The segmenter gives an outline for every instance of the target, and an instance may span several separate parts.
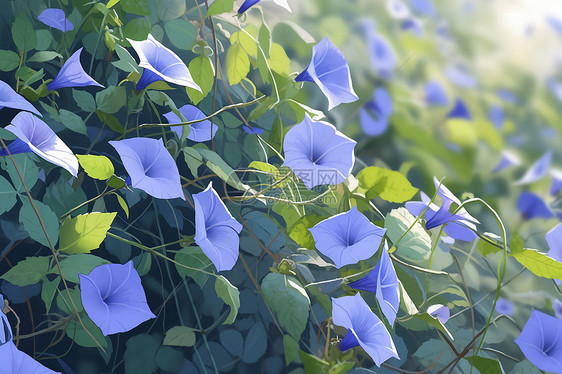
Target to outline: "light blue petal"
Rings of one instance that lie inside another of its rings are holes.
[[[13,374],[56,374],[57,372],[51,370],[42,365],[27,354],[17,349],[14,343],[10,341],[10,342],[0,346],[0,356],[2,359],[1,363],[2,367],[2,373]]]
[[[81,48],[71,55],[71,56],[65,63],[54,80],[47,84],[47,89],[51,91],[67,87],[74,87],[92,86],[104,87],[97,82],[85,72],[80,62],[80,56],[83,48]]]
[[[215,135],[219,127],[213,123],[211,127],[211,120],[205,120],[191,125],[191,129],[187,138],[196,142],[202,142],[211,140]],[[208,117],[199,109],[192,105],[185,105],[178,109],[180,112],[187,121],[192,121],[202,119]],[[168,121],[171,124],[184,122],[174,113],[170,112],[164,115]],[[181,138],[183,127],[181,126],[174,126],[170,128]]]
[[[22,96],[17,93],[4,81],[0,81],[0,109],[5,108],[3,107],[22,110],[31,112],[41,117],[41,113],[30,103]]]
[[[73,24],[67,19],[63,10],[54,8],[48,8],[43,11],[38,17],[38,21],[39,20],[46,25],[57,29],[64,32],[68,31],[72,31],[74,28]]]
[[[515,185],[520,185],[529,184],[534,182],[544,177],[548,172],[550,167],[552,156],[552,151],[549,150],[538,160],[529,168],[522,178],[515,182]]]
[[[439,82],[433,81],[427,83],[424,89],[425,91],[425,97],[426,101],[429,105],[442,106],[444,107],[448,105],[448,97],[446,92],[442,85]]]
[[[523,191],[520,195],[517,201],[517,207],[521,215],[526,219],[542,218],[546,219],[553,218],[554,214],[541,197],[531,192],[527,191]]]

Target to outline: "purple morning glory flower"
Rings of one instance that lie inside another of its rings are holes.
[[[560,170],[551,170],[552,182],[550,190],[550,195],[555,196],[559,194],[560,190],[562,190],[562,171]]]
[[[246,133],[250,135],[257,134],[262,134],[264,131],[265,130],[260,128],[253,126],[255,127],[250,128],[244,124],[243,129]]]
[[[187,138],[196,142],[202,142],[211,140],[215,136],[218,126],[214,124],[213,125],[209,119],[204,121],[192,124],[190,132]],[[185,105],[178,109],[180,112],[187,121],[199,120],[208,117],[199,109],[192,105]],[[175,113],[169,112],[164,115],[170,124],[174,124],[183,122]],[[170,128],[181,138],[182,134],[183,126],[174,126]]]
[[[322,221],[309,229],[314,238],[317,250],[332,260],[337,268],[356,263],[361,260],[366,260],[375,254],[379,247],[386,229],[380,228],[371,223],[368,218],[358,211],[356,207],[352,207],[348,212],[340,213]]]
[[[454,67],[449,67],[445,69],[445,74],[448,79],[455,85],[462,88],[471,88],[476,86],[477,82],[475,78],[471,75],[462,69]]]
[[[556,299],[555,298],[552,302],[552,307],[555,314],[556,318],[561,319],[562,319],[562,303],[560,300]]]
[[[385,241],[380,260],[372,271],[364,277],[356,281],[349,283],[349,287],[359,290],[367,291],[375,293],[380,306],[383,313],[391,325],[393,325],[398,311],[400,299],[400,291],[398,279],[393,265],[388,253],[388,247]]]
[[[137,91],[142,90],[154,82],[163,80],[181,86],[189,87],[201,92],[201,88],[195,83],[185,63],[172,51],[158,42],[150,33],[145,41],[138,41],[127,39],[138,55],[140,60],[139,66],[144,68],[142,75],[136,86]]]
[[[30,103],[23,97],[17,93],[5,82],[0,80],[0,109],[5,108],[3,107],[22,110],[31,112],[39,116],[42,116],[40,112]]]
[[[397,63],[397,58],[390,42],[380,34],[376,33],[374,23],[371,21],[364,21],[362,24],[364,31],[367,37],[367,46],[370,58],[372,68],[382,77],[386,79],[390,78]]]
[[[429,16],[433,16],[435,13],[435,7],[431,0],[411,0],[411,3],[412,9],[418,13]]]
[[[12,120],[11,124],[4,128],[19,137],[8,146],[10,153],[22,153],[31,151],[47,161],[59,166],[65,169],[76,178],[79,165],[76,157],[68,147],[54,132],[47,124],[37,117],[28,112],[19,112]],[[7,155],[7,151],[1,150],[0,155]]]
[[[500,314],[512,316],[514,312],[514,306],[512,302],[506,299],[500,297],[497,301],[496,304],[496,309],[495,307],[496,312]]]
[[[292,128],[286,133],[283,144],[285,155],[285,160],[283,166],[288,166],[303,182],[308,189],[324,184],[336,185],[343,182],[349,176],[355,160],[354,149],[356,142],[340,132],[332,125],[325,122],[313,122],[306,113],[304,120]]]
[[[203,191],[193,195],[195,206],[195,221],[196,233],[194,239],[196,243],[213,263],[218,271],[231,270],[234,266],[238,258],[239,252],[239,234],[242,230],[242,226],[230,213],[224,203],[216,192],[212,187],[212,182],[210,182],[207,188]]]
[[[343,55],[327,36],[317,44],[313,48],[311,61],[308,67],[294,79],[297,81],[308,81],[316,83],[322,92],[327,97],[329,104],[329,110],[342,103],[350,103],[359,99],[353,89],[349,67]]]
[[[387,10],[389,13],[389,15],[395,19],[402,20],[410,17],[411,13],[410,14],[410,9],[400,0],[387,0],[386,4]]]
[[[562,320],[556,318],[548,315],[537,310],[534,310],[524,327],[520,335],[515,341],[527,359],[540,369],[546,371],[558,373],[562,373],[562,339],[560,339],[562,332]]]
[[[450,317],[450,310],[448,307],[441,304],[436,304],[428,307],[427,311],[427,315],[428,314],[436,318],[443,324],[447,322]]]
[[[392,357],[399,359],[398,353],[391,337],[381,320],[372,312],[368,305],[359,293],[354,296],[346,296],[338,298],[332,298],[332,319],[334,324],[348,329],[347,333],[343,339],[339,343],[341,351],[347,350],[357,346],[361,346],[375,363],[379,367],[384,362]]]
[[[382,134],[387,130],[389,123],[389,118],[393,111],[392,99],[387,90],[380,86],[375,92],[373,98],[366,103],[364,107],[360,108],[360,123],[365,134],[372,136],[377,136]]]
[[[104,336],[128,331],[148,320],[156,317],[149,308],[144,290],[142,286],[140,277],[133,265],[132,260],[124,264],[104,264],[95,268],[87,275],[79,274],[82,303],[87,314],[90,318],[101,330]]]
[[[503,110],[500,106],[496,105],[493,105],[490,110],[490,114],[489,115],[492,122],[497,130],[501,130],[503,126],[504,121],[504,117]]]
[[[181,186],[180,176],[176,163],[164,145],[162,139],[155,139],[138,137],[109,142],[117,151],[131,179],[132,187],[141,189],[153,197],[164,199],[169,199],[178,198],[186,200]]]
[[[517,201],[517,207],[520,213],[525,219],[529,220],[535,218],[540,218],[549,219],[554,217],[554,214],[542,198],[534,193],[527,191],[523,191],[520,195]]]
[[[42,11],[40,15],[38,16],[38,20],[48,26],[59,30],[64,32],[68,31],[72,31],[74,28],[73,24],[67,19],[63,10],[54,8],[50,8]]]
[[[562,262],[562,224],[558,224],[545,235],[545,238],[549,247],[549,252],[546,254],[551,257],[557,261]]]
[[[77,87],[92,86],[104,87],[87,74],[84,70],[80,62],[80,56],[83,48],[80,48],[66,61],[54,80],[47,84],[47,88],[50,92],[61,88],[70,87]]]
[[[447,118],[458,118],[462,119],[471,120],[472,118],[471,114],[468,108],[464,102],[464,101],[459,98],[456,98],[454,106],[452,110],[448,113]]]
[[[530,167],[522,178],[515,182],[515,185],[519,185],[528,184],[532,183],[540,179],[546,175],[550,167],[552,156],[552,151],[549,150],[538,160]]]
[[[492,173],[496,173],[511,165],[519,165],[520,163],[520,159],[513,153],[509,151],[505,150],[503,151],[502,152],[502,157],[500,161],[494,169]]]
[[[430,105],[446,107],[449,101],[446,91],[440,83],[436,81],[432,81],[427,83],[424,89],[425,91],[425,98],[426,102]]]

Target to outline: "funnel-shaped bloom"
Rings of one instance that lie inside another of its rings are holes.
[[[48,26],[59,30],[64,32],[68,31],[72,31],[74,28],[73,24],[67,19],[63,10],[54,8],[47,8],[38,16],[38,20]]]
[[[425,89],[425,100],[429,105],[440,106],[444,107],[448,105],[449,100],[446,91],[440,83],[435,81],[431,81],[426,84]]]
[[[397,62],[396,56],[392,46],[388,40],[376,32],[374,23],[371,21],[364,21],[362,25],[367,38],[367,46],[370,58],[372,68],[382,77],[386,79],[390,79],[394,69],[395,69]]]
[[[322,92],[327,97],[329,104],[329,110],[342,103],[350,103],[359,99],[353,89],[349,67],[343,55],[327,36],[313,47],[311,62],[307,68],[295,78],[295,81],[308,81],[316,83]]]
[[[393,107],[392,100],[388,92],[385,88],[381,87],[376,90],[372,99],[365,104],[365,106],[360,109],[360,122],[364,132],[368,135],[373,136],[377,136],[382,134],[387,130],[389,123],[389,118],[393,111]]]
[[[372,271],[364,277],[356,281],[350,283],[349,286],[355,289],[360,290],[367,291],[375,293],[380,306],[383,313],[391,325],[393,325],[398,311],[400,299],[400,291],[398,279],[393,265],[388,253],[388,247],[386,241],[381,254],[380,260]]]
[[[285,160],[283,166],[288,166],[303,182],[308,189],[321,185],[336,185],[343,182],[349,175],[355,161],[354,150],[356,142],[340,132],[332,125],[325,122],[313,122],[306,113],[304,120],[289,130],[285,136],[284,143]]]
[[[238,258],[239,252],[239,234],[242,229],[242,225],[234,219],[217,193],[212,187],[211,181],[204,191],[193,195],[195,206],[195,225],[196,231],[194,239],[196,243],[213,263],[218,271],[231,270],[234,266]]]
[[[515,341],[523,352],[526,358],[540,369],[549,372],[562,373],[562,339],[559,338],[562,336],[562,320],[556,318],[536,310],[534,310],[524,327],[520,335]]]
[[[512,316],[514,312],[514,306],[512,302],[506,299],[500,297],[497,301],[496,304],[496,309],[495,307],[496,312],[500,314]]]
[[[448,113],[447,118],[458,118],[462,119],[471,120],[472,118],[471,114],[468,108],[464,102],[464,101],[459,98],[456,98],[454,106],[450,112]]]
[[[411,14],[410,9],[400,0],[387,0],[386,5],[389,15],[395,19],[397,19],[401,20],[409,18]]]
[[[459,68],[453,67],[449,67],[445,69],[445,74],[448,79],[455,85],[462,88],[471,88],[476,86],[477,82],[475,78],[471,75],[463,70]]]
[[[76,177],[78,169],[78,161],[76,157],[68,147],[54,132],[45,122],[28,112],[20,112],[13,118],[12,123],[4,128],[17,136],[19,140],[12,142],[8,147],[11,153],[19,153],[31,151],[47,161],[66,169],[70,173]],[[0,155],[6,155],[7,151],[1,150]]]
[[[411,5],[413,10],[418,13],[429,16],[433,16],[435,13],[435,6],[432,2],[431,0],[411,0]]]
[[[206,120],[192,124],[190,132],[187,138],[196,142],[202,142],[211,140],[214,136],[219,126],[212,124],[210,120]],[[179,109],[180,112],[187,121],[199,120],[207,117],[203,112],[193,105],[185,105]],[[169,112],[164,115],[170,124],[175,124],[183,122],[174,112]],[[172,126],[171,129],[181,138],[183,130],[183,126]]]
[[[47,89],[51,91],[67,87],[76,87],[92,86],[104,87],[97,82],[85,72],[80,62],[80,56],[83,48],[80,48],[66,61],[54,80],[47,84]]]
[[[547,151],[544,155],[531,166],[523,176],[522,178],[515,182],[515,185],[519,185],[528,184],[532,183],[540,179],[546,175],[550,167],[552,155],[552,151]]]
[[[348,329],[346,336],[341,340],[339,344],[342,351],[350,349],[356,346],[361,346],[375,363],[379,367],[383,362],[392,357],[399,359],[398,353],[391,337],[381,320],[372,312],[368,305],[363,299],[359,293],[354,296],[346,296],[338,298],[332,298],[332,319],[334,324]]]
[[[367,259],[376,253],[379,247],[386,229],[380,228],[371,223],[363,214],[358,211],[354,206],[350,211],[338,214],[327,219],[317,224],[308,230],[312,233],[316,246],[317,250],[332,260],[338,269],[346,265],[358,263],[358,261]]]
[[[186,200],[181,185],[180,176],[176,163],[164,145],[162,139],[152,139],[139,137],[109,142],[117,151],[131,179],[132,187],[139,188],[155,198],[167,199],[180,198]]]
[[[500,106],[496,105],[493,105],[490,110],[490,114],[489,115],[490,119],[494,125],[497,130],[501,130],[503,126],[504,122],[504,115],[503,110]]]
[[[259,0],[245,0],[243,4],[239,7],[238,13],[241,14],[245,12],[251,7],[261,1]],[[291,9],[289,5],[287,0],[269,0],[272,1],[279,6],[283,7],[284,8],[291,13]],[[269,1],[267,0],[261,0],[264,1]]]
[[[555,217],[552,211],[540,196],[528,191],[523,191],[520,195],[517,201],[517,207],[520,213],[524,219],[542,218],[547,219]]]
[[[106,264],[96,267],[87,275],[79,274],[82,303],[86,312],[90,318],[101,330],[104,336],[121,332],[126,332],[146,321],[157,317],[150,311],[140,277],[133,265],[132,260],[125,264]]]
[[[142,90],[152,83],[158,81],[163,80],[181,86],[189,87],[201,92],[201,88],[195,83],[185,63],[172,51],[164,46],[159,42],[149,33],[147,40],[143,41],[138,41],[127,39],[138,55],[140,60],[139,66],[144,68],[143,73],[136,86],[136,90]]]
[[[492,173],[496,173],[502,170],[507,167],[514,165],[518,165],[520,164],[520,160],[518,156],[511,152],[509,151],[506,150],[502,151],[502,157],[500,161],[494,169]]]
[[[42,116],[40,112],[30,103],[23,97],[14,91],[8,84],[3,81],[0,81],[0,109],[5,108],[3,107],[22,110],[27,111],[34,113],[39,116]]]
[[[450,317],[450,310],[448,307],[441,304],[436,304],[428,307],[427,311],[427,315],[428,314],[436,318],[443,324],[447,322]]]

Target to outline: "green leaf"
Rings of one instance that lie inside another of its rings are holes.
[[[126,24],[123,32],[125,37],[126,38],[139,41],[143,41],[147,39],[147,37],[151,30],[150,24],[149,20],[145,17],[140,17],[134,19]],[[128,42],[125,44],[130,45]]]
[[[230,312],[223,324],[231,324],[235,321],[240,305],[239,290],[234,286],[223,276],[217,276],[215,283],[215,289],[217,296],[223,300],[226,304],[230,306]]]
[[[115,5],[121,1],[119,0],[109,0],[106,6],[109,9],[113,7]]]
[[[409,200],[417,193],[418,189],[412,186],[405,176],[399,172],[373,166],[364,168],[360,171],[357,177],[359,181],[359,186],[365,190],[365,194],[368,199],[373,199],[379,197],[384,200],[395,203],[401,203]]]
[[[20,56],[16,53],[12,51],[8,50],[0,50],[0,70],[6,72],[7,72],[11,71],[15,69],[19,66]]]
[[[51,308],[52,303],[61,280],[60,276],[57,276],[53,281],[49,281],[46,276],[42,278],[41,298],[45,304],[46,312],[49,313]]]
[[[109,114],[113,114],[126,105],[126,101],[127,95],[126,88],[122,86],[111,86],[96,93],[96,99],[97,109],[105,113]]]
[[[186,347],[190,347],[194,345],[196,341],[196,337],[193,329],[189,327],[185,326],[175,326],[168,330],[165,335],[163,345],[177,346]]]
[[[72,112],[65,109],[60,109],[57,116],[50,115],[54,120],[62,124],[71,131],[85,135],[87,135],[87,129],[86,125],[80,116]]]
[[[314,248],[315,244],[314,238],[308,229],[312,227],[324,219],[325,218],[313,213],[302,217],[292,226],[289,232],[290,238],[294,240],[298,245],[304,248]]]
[[[98,248],[105,238],[110,227],[117,213],[101,213],[95,212],[93,213],[85,214],[72,218],[67,217],[62,223],[60,231],[60,241],[59,250],[70,254],[79,253],[88,253],[93,250]]]
[[[102,180],[106,180],[113,176],[115,171],[112,162],[108,158],[104,156],[90,155],[76,155],[80,164],[88,176],[95,179]]]
[[[418,220],[414,226],[415,217],[410,214],[406,208],[402,207],[393,210],[386,215],[384,225],[387,230],[386,234],[394,244],[396,243],[408,229],[413,225],[413,227],[400,241],[396,246],[396,250],[399,255],[414,261],[421,261],[429,259],[431,251],[431,239]]]
[[[293,362],[299,357],[299,346],[298,342],[289,335],[284,335],[283,338],[284,355],[285,359],[286,366],[288,366]]]
[[[90,113],[96,111],[96,103],[92,95],[86,91],[82,90],[72,89],[72,94],[75,101],[80,108],[86,112]]]
[[[488,254],[495,253],[501,250],[501,248],[491,244],[487,240],[479,239],[478,246],[479,251],[482,255],[483,256],[487,256]],[[492,241],[497,243],[501,243],[501,237],[498,236],[492,233],[485,233],[482,235],[488,238]]]
[[[114,66],[126,72],[139,72],[139,67],[135,60],[127,50],[121,46],[117,44],[115,47],[115,51],[119,57],[119,61],[111,62]],[[137,39],[132,38],[135,40]]]
[[[513,255],[520,253],[524,251],[524,243],[523,241],[517,232],[518,231],[514,231],[509,244],[510,250],[510,254]]]
[[[125,12],[134,14],[139,15],[150,15],[150,9],[148,4],[148,0],[121,0],[120,5]]]
[[[495,359],[487,358],[476,356],[464,357],[469,363],[481,373],[490,374],[505,374],[505,373],[501,364],[497,358]]]
[[[215,71],[211,59],[208,57],[202,55],[191,60],[188,67],[194,81],[201,89],[202,92],[186,86],[186,91],[190,99],[193,103],[193,105],[197,105],[203,98],[205,98],[212,88],[214,83],[214,77]]]
[[[285,52],[284,48],[280,45],[276,43],[271,44],[270,56],[271,56],[268,60],[269,65],[271,70],[283,76],[289,76],[291,73],[290,64],[290,60]]]
[[[88,275],[95,267],[104,264],[109,264],[110,262],[100,257],[89,254],[76,254],[69,256],[60,261],[62,272],[65,280],[75,283],[79,283],[80,282],[78,274]],[[58,273],[58,269],[55,269],[50,272]]]
[[[214,15],[233,11],[234,4],[234,0],[216,0],[209,6],[206,17],[209,17]]]
[[[128,220],[129,216],[129,208],[126,201],[120,195],[116,193],[114,194],[116,197],[118,202],[125,213]]]
[[[310,305],[310,300],[305,290],[297,279],[293,277],[277,273],[270,273],[263,278],[261,287],[267,303],[276,314],[281,325],[296,341],[299,341],[302,333],[306,327],[308,320]]]
[[[116,117],[112,115],[99,110],[96,110],[96,114],[100,120],[100,121],[104,123],[112,130],[120,134],[122,134],[125,132],[124,128]]]
[[[258,36],[258,41],[260,45],[260,46],[264,53],[266,58],[270,58],[271,42],[271,32],[265,22],[262,22],[262,24],[259,29]]]
[[[78,187],[75,191],[72,186],[68,183],[68,179],[62,174],[55,183],[48,184],[46,193],[42,201],[46,204],[54,211],[57,216],[60,216],[87,200],[86,196],[82,188]],[[87,207],[84,206],[73,212],[76,214],[82,214],[87,212]]]
[[[15,154],[13,157],[23,177],[23,182],[30,191],[38,180],[39,170],[33,159],[36,159],[33,154]],[[7,167],[6,167],[15,190],[20,193],[24,193],[25,189],[18,173],[11,159],[9,156],[6,160]]]
[[[249,56],[255,59],[258,55],[258,46],[255,39],[258,34],[258,30],[256,26],[251,24],[242,30],[238,31],[232,34],[230,38],[231,45],[239,44]]]
[[[16,202],[17,201],[16,196],[17,195],[16,191],[8,180],[0,176],[0,215],[12,209]]]
[[[519,263],[537,276],[553,279],[562,279],[562,263],[535,249],[523,249],[522,251],[515,253],[511,253],[511,256],[516,259]]]
[[[328,374],[329,366],[329,362],[325,361],[314,355],[308,354],[303,351],[299,351],[299,355],[303,363],[306,374],[307,373],[324,374]]]
[[[328,374],[345,374],[347,373],[354,367],[355,363],[353,362],[341,362],[334,364],[329,370]]]
[[[171,43],[176,47],[183,50],[191,50],[193,44],[197,36],[197,29],[192,23],[187,21],[183,19],[177,19],[165,23],[164,28],[167,36]]]
[[[155,360],[159,368],[164,372],[172,372],[177,373],[181,368],[184,361],[184,354],[178,350],[168,346],[161,346],[158,350],[156,354]]]
[[[29,58],[28,57],[27,62],[45,62],[50,61],[56,58],[63,58],[61,57],[63,56],[56,52],[52,51],[41,51],[37,52]]]
[[[46,275],[49,269],[49,257],[42,256],[40,257],[27,257],[26,259],[19,262],[13,267],[1,276],[0,278],[21,287],[37,283]]]
[[[26,196],[19,199],[22,201],[22,207],[19,214],[19,220],[24,226],[31,238],[45,246],[49,247],[49,243],[34,209]],[[46,205],[40,201],[34,200],[34,203],[44,224],[49,238],[52,245],[55,246],[58,240],[59,228],[58,218],[54,212]]]
[[[32,24],[27,16],[24,12],[20,12],[16,17],[11,27],[12,37],[17,48],[21,52],[27,52],[35,48],[37,44],[37,37],[34,29]]]
[[[160,340],[153,336],[144,334],[140,334],[128,339],[126,343],[126,349],[124,354],[125,374],[151,374],[157,371],[157,365],[155,360],[156,354],[160,345]]]
[[[240,81],[246,77],[250,70],[250,61],[247,54],[244,49],[240,44],[233,44],[228,50],[226,58],[226,65],[227,75],[230,85],[234,85],[240,83]]]
[[[452,340],[454,340],[453,336],[449,331],[437,318],[432,316],[427,313],[420,313],[415,315],[413,315],[417,318],[422,320],[426,322],[430,325],[434,327],[445,334]]]
[[[174,260],[182,264],[192,268],[204,270],[208,272],[213,272],[214,268],[212,263],[199,247],[195,246],[191,246],[189,247],[184,247],[176,253]],[[178,272],[181,277],[190,276],[202,289],[209,277],[209,275],[195,270],[190,270],[175,264]]]
[[[156,0],[155,6],[157,11],[158,19],[164,23],[169,22],[182,16],[186,13],[186,0]]]

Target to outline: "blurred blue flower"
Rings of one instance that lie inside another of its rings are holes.
[[[410,17],[411,13],[410,10],[405,3],[400,0],[386,0],[386,6],[390,16],[395,19],[402,20]]]
[[[490,110],[490,114],[489,115],[490,119],[494,125],[497,130],[501,130],[503,128],[504,120],[504,115],[503,110],[500,106],[496,105],[493,105]]]
[[[202,142],[211,140],[215,136],[218,126],[214,124],[213,125],[209,119],[204,121],[198,122],[191,125],[191,129],[187,139],[197,142]],[[180,112],[187,121],[199,120],[207,117],[201,110],[190,104],[182,106],[179,110]],[[169,124],[175,124],[183,122],[172,110],[171,112],[164,114]],[[183,130],[183,126],[172,126],[171,129],[176,133],[179,138],[181,138]]]
[[[79,48],[75,53],[70,56],[63,66],[54,80],[47,84],[47,88],[50,92],[61,88],[70,87],[77,87],[92,86],[104,87],[97,82],[85,72],[80,62],[80,56],[83,48]]]
[[[555,217],[552,211],[540,196],[528,191],[523,191],[520,195],[517,201],[517,206],[518,210],[523,217],[523,218],[528,220],[536,218],[540,218],[549,219]]]
[[[383,313],[389,322],[391,326],[393,325],[398,311],[400,300],[400,289],[398,279],[393,265],[388,253],[388,248],[386,240],[379,261],[371,272],[359,280],[349,283],[349,287],[359,290],[367,291],[375,293],[380,306]]]
[[[559,338],[562,334],[562,320],[556,318],[548,315],[537,310],[534,310],[525,325],[520,335],[515,341],[527,359],[541,370],[558,373],[562,373],[562,339]]]
[[[247,127],[249,126],[244,125],[243,128],[243,129],[247,134],[251,135],[258,134],[258,135],[263,133],[264,131],[265,130],[254,126],[251,128]]]
[[[546,20],[550,27],[559,34],[562,35],[562,20],[554,16],[550,15],[546,17]]]
[[[460,68],[454,67],[449,67],[445,69],[445,76],[455,85],[462,88],[472,88],[476,86],[477,82],[476,78],[467,72]]]
[[[352,207],[348,212],[340,213],[322,221],[309,229],[315,241],[317,250],[331,259],[338,268],[351,264],[355,264],[361,260],[365,260],[376,254],[386,230],[376,226],[370,222],[368,218],[358,211],[356,207]]]
[[[414,35],[419,38],[423,33],[423,23],[420,19],[412,17],[402,21],[402,22],[400,26],[402,30],[409,31]]]
[[[325,122],[313,122],[306,113],[304,120],[292,128],[286,133],[283,144],[285,155],[285,160],[283,166],[288,166],[303,182],[308,189],[321,185],[336,185],[343,182],[349,175],[355,161],[354,150],[356,142],[340,132],[332,125]]]
[[[429,16],[432,16],[436,14],[435,6],[431,0],[411,0],[411,6],[414,11],[421,14]]]
[[[74,28],[73,24],[67,19],[63,10],[54,8],[49,8],[42,11],[40,15],[38,16],[38,20],[48,26],[59,30],[64,32],[68,31],[72,31]]]
[[[559,299],[554,299],[552,302],[552,308],[555,314],[556,318],[561,319],[562,319],[562,301],[558,300]]]
[[[316,83],[329,102],[329,110],[342,103],[350,103],[359,99],[353,89],[349,67],[343,55],[327,36],[317,44],[313,48],[311,61],[308,67],[294,79],[297,81],[308,81]]]
[[[496,93],[498,97],[507,102],[514,104],[517,102],[517,97],[515,94],[508,90],[504,89],[498,89]]]
[[[76,157],[68,147],[54,132],[47,124],[37,117],[28,112],[19,112],[12,120],[11,124],[4,128],[17,136],[17,139],[8,145],[8,148],[12,154],[28,152],[31,151],[47,161],[59,166],[65,169],[76,178],[79,165]],[[0,156],[7,155],[6,149],[0,150]]]
[[[0,80],[0,109],[5,108],[17,109],[31,112],[39,116],[42,116],[40,112],[30,103],[23,97],[17,93],[5,82]]]
[[[398,353],[391,337],[382,322],[371,310],[359,293],[354,296],[346,296],[338,298],[332,298],[332,319],[334,324],[348,329],[347,333],[339,344],[341,351],[345,351],[356,346],[361,346],[371,358],[378,367],[387,360],[392,357],[399,359]]]
[[[494,169],[492,173],[496,173],[510,166],[514,165],[518,165],[521,163],[520,160],[517,155],[507,150],[503,150],[502,153],[502,157],[500,161]]]
[[[562,84],[554,80],[549,80],[546,84],[547,87],[550,91],[556,98],[557,100],[562,102]]]
[[[436,318],[443,324],[447,322],[450,317],[450,310],[448,307],[441,304],[436,304],[429,306],[427,309],[427,314],[428,314]]]
[[[435,81],[431,81],[426,84],[424,88],[425,94],[425,99],[428,104],[431,105],[446,107],[449,101],[447,94],[443,86],[439,82]]]
[[[377,136],[383,134],[387,130],[389,123],[389,118],[393,111],[393,106],[392,99],[387,90],[382,87],[376,88],[376,90],[372,99],[367,102],[364,106],[360,108],[360,123],[365,134],[372,136]]]
[[[127,39],[134,49],[139,57],[140,61],[139,66],[144,68],[143,72],[136,86],[136,90],[141,91],[154,82],[163,80],[181,86],[189,87],[201,92],[201,88],[195,83],[185,63],[172,51],[164,46],[159,42],[149,33],[146,41],[138,41]]]
[[[133,265],[132,260],[124,264],[104,264],[96,267],[87,275],[79,274],[81,299],[84,309],[89,317],[101,330],[104,336],[117,333],[129,331],[144,322],[156,317],[149,308],[144,290],[142,286],[140,277]]]
[[[514,307],[513,303],[509,300],[500,297],[497,301],[495,311],[500,314],[512,316],[514,312]]]
[[[370,58],[372,68],[384,79],[390,79],[397,64],[397,58],[391,43],[384,37],[376,32],[374,23],[371,21],[364,21],[362,25],[367,38],[367,46]]]
[[[472,118],[471,114],[468,108],[464,102],[464,101],[459,98],[456,98],[454,105],[454,106],[451,111],[447,114],[447,118],[458,118],[462,119],[471,120]]]
[[[238,13],[241,14],[245,12],[251,7],[261,1],[259,0],[245,0],[243,4],[239,7]],[[279,6],[283,7],[284,8],[291,13],[291,9],[289,5],[287,0],[269,0],[272,1]],[[264,0],[262,1],[266,1],[268,0]]]
[[[522,178],[514,183],[516,185],[530,184],[544,177],[548,172],[550,167],[552,156],[552,151],[549,150],[529,168]]]
[[[164,199],[168,199],[179,198],[185,200],[181,184],[179,172],[176,163],[164,145],[162,139],[155,139],[139,137],[108,142],[115,148],[119,155],[126,170],[130,177],[132,187],[141,189],[153,197]]]
[[[195,206],[195,223],[196,233],[194,239],[196,243],[213,263],[218,271],[231,270],[234,266],[238,258],[239,252],[239,234],[242,229],[242,225],[235,219],[234,219],[217,193],[212,187],[212,182],[210,182],[207,188],[203,191],[193,195]]]
[[[550,194],[553,196],[557,196],[562,189],[562,170],[551,170],[550,174],[551,174],[552,178],[552,182],[550,190]]]

